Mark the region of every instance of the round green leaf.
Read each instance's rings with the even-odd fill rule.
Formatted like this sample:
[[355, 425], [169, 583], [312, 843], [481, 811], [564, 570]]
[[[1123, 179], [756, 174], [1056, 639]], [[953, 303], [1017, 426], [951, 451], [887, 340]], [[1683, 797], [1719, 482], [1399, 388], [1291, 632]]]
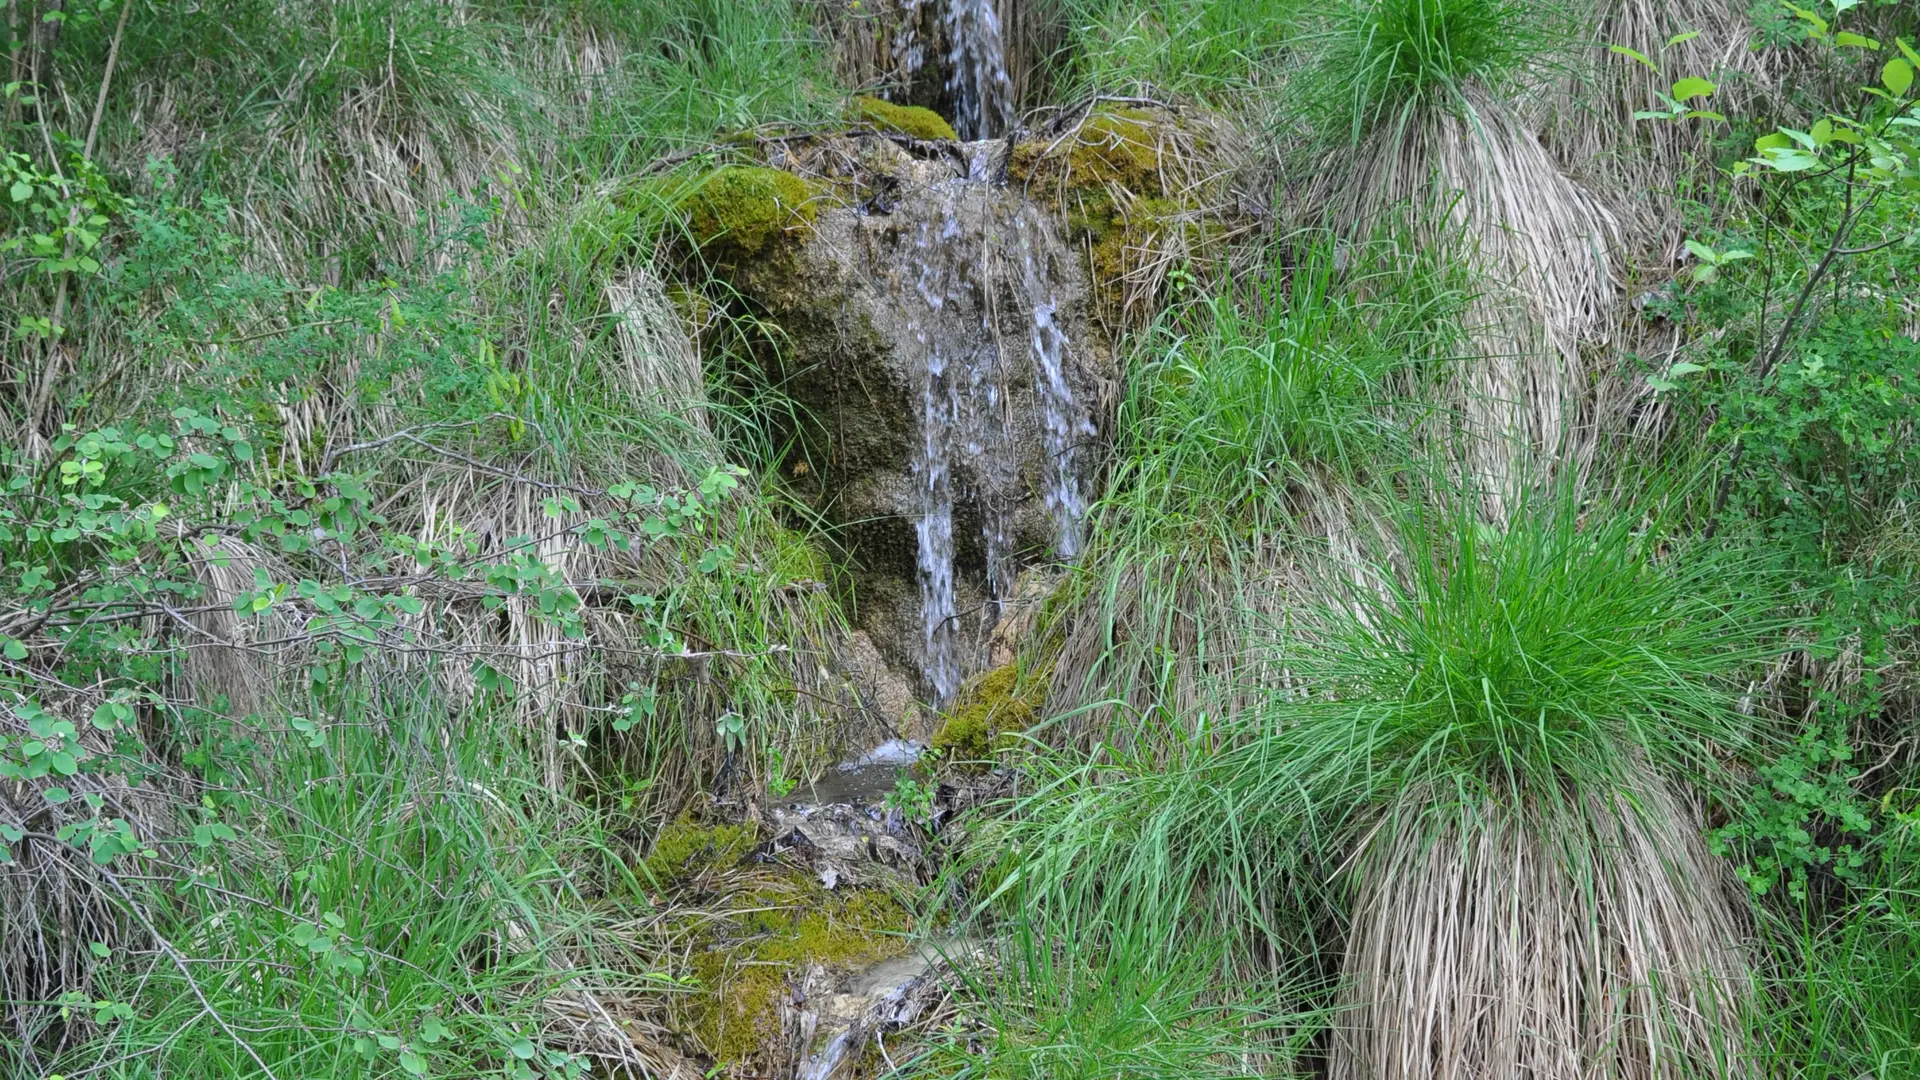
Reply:
[[1883, 67], [1881, 75], [1882, 85], [1895, 96], [1904, 96], [1912, 85], [1914, 78], [1914, 68], [1904, 59], [1896, 58], [1888, 61]]
[[1708, 80], [1697, 77], [1686, 77], [1675, 82], [1672, 87], [1672, 95], [1675, 100], [1683, 102], [1699, 97], [1709, 96], [1715, 92], [1717, 86]]

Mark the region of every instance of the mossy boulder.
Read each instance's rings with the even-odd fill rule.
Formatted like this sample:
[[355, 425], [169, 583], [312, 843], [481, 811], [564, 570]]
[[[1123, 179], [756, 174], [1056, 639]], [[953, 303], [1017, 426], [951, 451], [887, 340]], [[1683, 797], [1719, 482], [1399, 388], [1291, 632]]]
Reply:
[[1102, 107], [1065, 131], [1019, 142], [1008, 161], [1008, 176], [1066, 220], [1070, 237], [1086, 249], [1100, 311], [1112, 323], [1145, 316], [1157, 307], [1158, 277], [1170, 265], [1204, 258], [1222, 250], [1230, 231], [1220, 217], [1224, 197], [1212, 134], [1166, 111], [1124, 107]]
[[790, 1045], [783, 1014], [793, 983], [812, 968], [844, 975], [908, 952], [913, 920], [906, 907], [882, 890], [826, 890], [796, 875], [767, 876], [756, 889], [728, 897], [725, 909], [738, 914], [708, 921], [694, 947], [690, 966], [701, 990], [687, 1013], [687, 1031], [719, 1066], [737, 1075], [773, 1075], [792, 1064], [784, 1059], [806, 1049]]
[[941, 759], [963, 764], [983, 762], [1016, 744], [1018, 735], [1035, 725], [1045, 693], [1044, 679], [1022, 679], [1017, 663], [1008, 663], [985, 673], [964, 690], [931, 739], [931, 746], [940, 752]]
[[1017, 144], [1009, 164], [1009, 176], [1046, 194], [1047, 189], [1086, 190], [1117, 184], [1136, 194], [1158, 193], [1165, 180], [1163, 155], [1171, 149], [1164, 120], [1142, 109], [1114, 108], [1091, 113], [1066, 139], [1037, 138]]
[[902, 134], [918, 139], [932, 141], [937, 140], [956, 141], [959, 137], [949, 122], [931, 109], [917, 106], [901, 106], [870, 95], [854, 98], [852, 110], [855, 119], [865, 122], [880, 130]]
[[705, 252], [734, 259], [757, 256], [781, 241], [802, 240], [810, 234], [826, 191], [821, 184], [789, 172], [761, 166], [734, 165], [721, 167], [701, 179], [680, 201], [692, 240]]
[[[951, 153], [917, 154], [896, 141], [868, 133], [786, 142], [765, 151], [784, 168], [825, 178], [817, 215], [799, 241], [771, 244], [758, 256], [721, 259], [725, 301], [766, 337], [751, 346], [768, 380], [791, 405], [778, 441], [792, 448], [780, 472], [794, 494], [810, 503], [847, 555], [844, 572], [831, 579], [888, 668], [920, 674], [918, 691], [932, 697], [951, 688], [931, 678], [920, 582], [920, 522], [950, 513], [954, 609], [972, 615], [950, 621], [958, 675], [977, 671], [998, 599], [1024, 566], [1052, 559], [1066, 532], [1058, 506], [1083, 506], [1097, 422], [1113, 354], [1104, 337], [1088, 325], [1088, 290], [1083, 253], [1062, 241], [1056, 217], [1016, 188], [976, 178], [1003, 144], [958, 144]], [[931, 434], [952, 480], [936, 507], [920, 472]], [[1069, 450], [1049, 450], [1050, 422], [1075, 432]], [[1037, 326], [1047, 327], [1046, 356], [1035, 348]]]

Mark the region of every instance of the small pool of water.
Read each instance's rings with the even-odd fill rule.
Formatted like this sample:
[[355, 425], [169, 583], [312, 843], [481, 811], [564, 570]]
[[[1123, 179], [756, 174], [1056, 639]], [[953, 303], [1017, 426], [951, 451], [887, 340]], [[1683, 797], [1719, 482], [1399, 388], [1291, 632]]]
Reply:
[[837, 765], [808, 786], [799, 787], [788, 797], [793, 802], [811, 802], [818, 805], [849, 804], [858, 806], [879, 805], [894, 789], [897, 781], [919, 759], [925, 748], [920, 743], [896, 739], [885, 742], [854, 759]]

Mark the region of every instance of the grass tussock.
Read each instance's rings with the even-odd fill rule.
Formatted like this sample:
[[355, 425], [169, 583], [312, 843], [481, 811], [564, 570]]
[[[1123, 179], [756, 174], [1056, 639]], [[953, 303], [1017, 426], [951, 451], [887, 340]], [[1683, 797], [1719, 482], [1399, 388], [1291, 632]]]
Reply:
[[[1250, 704], [1159, 728], [1151, 754], [1106, 741], [1080, 761], [1061, 759], [1018, 804], [1009, 843], [1020, 854], [1003, 890], [1079, 927], [1174, 926], [1241, 939], [1248, 956], [1346, 958], [1315, 977], [1340, 983], [1355, 1033], [1333, 1053], [1342, 1075], [1442, 1076], [1467, 1067], [1515, 1077], [1549, 1064], [1596, 1077], [1617, 1066], [1644, 1074], [1669, 1057], [1706, 1076], [1741, 1051], [1728, 1025], [1749, 998], [1738, 936], [1740, 902], [1722, 889], [1681, 792], [1730, 790], [1723, 761], [1767, 743], [1770, 727], [1742, 710], [1737, 677], [1766, 652], [1772, 589], [1750, 556], [1675, 545], [1677, 536], [1583, 508], [1567, 495], [1522, 498], [1504, 526], [1485, 525], [1475, 500], [1454, 494], [1425, 509], [1386, 514], [1377, 540], [1355, 543], [1360, 562], [1327, 562], [1313, 606], [1296, 603], [1256, 655], [1275, 681]], [[1475, 1009], [1448, 1014], [1430, 1003], [1471, 1001]]]
[[1252, 707], [1273, 685], [1244, 662], [1280, 628], [1307, 579], [1299, 552], [1312, 544], [1348, 545], [1367, 517], [1344, 493], [1376, 464], [1409, 452], [1407, 434], [1422, 412], [1404, 396], [1424, 364], [1445, 364], [1459, 346], [1458, 315], [1467, 298], [1441, 271], [1336, 269], [1345, 257], [1325, 240], [1306, 235], [1272, 248], [1269, 268], [1241, 289], [1173, 306], [1139, 339], [1117, 420], [1119, 460], [1097, 507], [1090, 551], [1051, 609], [1061, 644], [1052, 672], [1055, 709], [1078, 710], [1068, 726], [1121, 742], [1132, 727], [1204, 710]]

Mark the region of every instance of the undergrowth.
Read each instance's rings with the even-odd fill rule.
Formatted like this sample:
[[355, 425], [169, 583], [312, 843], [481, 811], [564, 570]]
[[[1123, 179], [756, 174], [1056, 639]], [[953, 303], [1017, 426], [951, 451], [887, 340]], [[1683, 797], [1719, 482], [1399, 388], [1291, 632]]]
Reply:
[[[0, 686], [0, 1071], [29, 1078], [749, 1075], [765, 1065], [804, 970], [899, 958], [911, 926], [952, 952], [952, 994], [916, 1028], [866, 1033], [890, 1071], [925, 1077], [1771, 1076], [1834, 1080], [1920, 1071], [1916, 811], [1915, 253], [1914, 20], [1899, 4], [1534, 4], [1495, 0], [1056, 0], [1005, 20], [1066, 44], [1023, 82], [1087, 110], [1031, 116], [1001, 165], [1086, 245], [1093, 292], [1127, 286], [1099, 494], [1082, 554], [1044, 591], [1031, 631], [935, 737], [947, 769], [903, 779], [891, 808], [918, 831], [961, 822], [925, 909], [771, 870], [755, 824], [683, 815], [686, 804], [755, 808], [835, 761], [860, 706], [840, 667], [848, 634], [831, 542], [778, 478], [794, 407], [745, 358], [773, 331], [708, 302], [732, 262], [813, 227], [815, 191], [771, 161], [814, 123], [946, 141], [946, 121], [834, 85], [838, 56], [871, 13], [765, 0], [14, 2], [0, 122]], [[1593, 182], [1642, 134], [1662, 147], [1655, 195], [1698, 192], [1655, 237]], [[1778, 86], [1790, 129], [1682, 64], [1725, 39], [1755, 46], [1732, 68]], [[1352, 209], [1343, 237], [1292, 231], [1300, 203]], [[1257, 164], [1229, 161], [1230, 126], [1259, 130]], [[1653, 51], [1591, 38], [1597, 25], [1652, 34]], [[1636, 64], [1631, 101], [1597, 64]], [[1637, 113], [1628, 134], [1580, 129]]]

